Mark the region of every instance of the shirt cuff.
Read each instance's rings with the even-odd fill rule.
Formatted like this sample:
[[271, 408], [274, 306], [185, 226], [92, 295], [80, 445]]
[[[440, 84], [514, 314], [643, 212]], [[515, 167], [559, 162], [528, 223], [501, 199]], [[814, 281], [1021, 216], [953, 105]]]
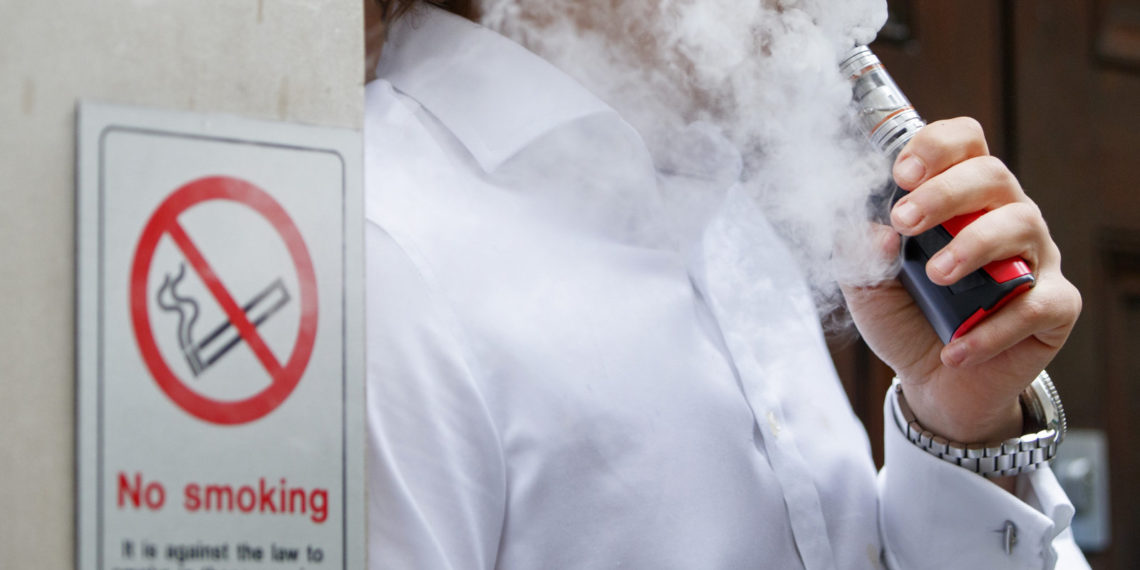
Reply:
[[[894, 408], [897, 404], [894, 390], [889, 390], [884, 407], [884, 430], [886, 465], [879, 474], [880, 520], [887, 560], [893, 568], [1053, 568], [1057, 558], [1053, 545], [1054, 538], [1068, 527], [1074, 510], [1049, 467], [1018, 476], [1016, 497], [983, 477], [928, 453], [907, 440], [895, 420]], [[1007, 540], [1007, 529], [1011, 524], [1015, 537]]]

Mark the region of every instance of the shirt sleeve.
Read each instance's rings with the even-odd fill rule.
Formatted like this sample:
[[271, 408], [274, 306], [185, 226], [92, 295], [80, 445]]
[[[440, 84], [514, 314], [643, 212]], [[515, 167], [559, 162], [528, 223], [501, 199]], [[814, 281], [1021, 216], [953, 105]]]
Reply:
[[1049, 467], [1018, 476], [1016, 497], [979, 475], [926, 453], [905, 438], [894, 419], [895, 391], [890, 389], [884, 408], [885, 467], [879, 473], [880, 523], [887, 565], [893, 569], [932, 568], [1088, 569], [1088, 565], [1068, 530], [1074, 510]]
[[368, 524], [369, 569], [393, 568], [472, 569], [494, 567], [505, 510], [505, 470], [498, 434], [476, 382], [455, 319], [408, 254], [383, 230], [371, 223], [366, 227], [367, 311]]

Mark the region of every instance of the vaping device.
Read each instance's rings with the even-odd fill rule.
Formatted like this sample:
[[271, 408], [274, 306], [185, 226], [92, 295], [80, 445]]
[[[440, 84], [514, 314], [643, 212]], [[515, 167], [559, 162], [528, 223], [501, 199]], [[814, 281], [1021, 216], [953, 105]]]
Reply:
[[[964, 334], [988, 315], [1016, 296], [1032, 287], [1036, 281], [1027, 263], [1019, 257], [992, 262], [949, 286], [937, 285], [928, 279], [925, 269], [927, 261], [947, 244], [966, 226], [985, 212], [977, 212], [954, 218], [917, 236], [902, 238], [900, 280], [945, 344]], [[850, 51], [840, 65], [842, 73], [850, 79], [860, 124], [873, 145], [893, 161], [911, 138], [926, 124], [887, 72], [878, 58], [864, 45]], [[872, 205], [884, 216], [905, 193], [892, 179], [880, 195], [872, 198]]]

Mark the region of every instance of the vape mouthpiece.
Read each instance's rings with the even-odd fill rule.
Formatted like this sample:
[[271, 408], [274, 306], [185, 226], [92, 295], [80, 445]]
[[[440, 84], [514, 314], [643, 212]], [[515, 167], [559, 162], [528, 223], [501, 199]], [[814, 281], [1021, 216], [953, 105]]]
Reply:
[[841, 73], [853, 83], [853, 99], [858, 109], [860, 121], [868, 137], [875, 146], [889, 157], [894, 157], [918, 130], [926, 125], [874, 53], [867, 46], [856, 46], [840, 63]]

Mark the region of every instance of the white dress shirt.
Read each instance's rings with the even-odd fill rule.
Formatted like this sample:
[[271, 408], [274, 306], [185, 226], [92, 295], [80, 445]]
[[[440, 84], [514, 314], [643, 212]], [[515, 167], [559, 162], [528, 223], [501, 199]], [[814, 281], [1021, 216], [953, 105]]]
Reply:
[[[886, 469], [876, 477], [865, 432], [853, 413], [829, 359], [810, 296], [787, 250], [766, 224], [740, 240], [731, 220], [763, 219], [730, 181], [739, 173], [739, 157], [701, 175], [665, 176], [656, 171], [642, 140], [613, 110], [545, 61], [491, 31], [432, 7], [409, 15], [394, 27], [365, 100], [370, 559], [371, 568], [444, 569], [626, 568], [630, 569], [859, 568], [1045, 568], [1054, 562], [1053, 538], [1066, 529], [1072, 509], [1048, 469], [1021, 478], [1023, 502], [974, 474], [929, 456], [905, 440], [887, 415]], [[664, 193], [718, 187], [719, 221], [667, 246], [645, 221], [669, 216]], [[748, 266], [761, 278], [745, 293], [724, 276]], [[1018, 536], [1008, 554], [1001, 531], [1011, 520]], [[1063, 555], [1084, 563], [1070, 541], [1058, 540]]]

